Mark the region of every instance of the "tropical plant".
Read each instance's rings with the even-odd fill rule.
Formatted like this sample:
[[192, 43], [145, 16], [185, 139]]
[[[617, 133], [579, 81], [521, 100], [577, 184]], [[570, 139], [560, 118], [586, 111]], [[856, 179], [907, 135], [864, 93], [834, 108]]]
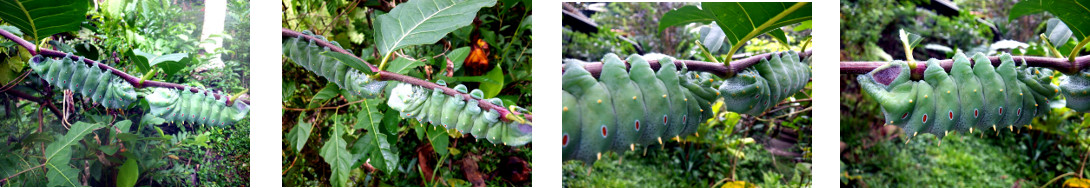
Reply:
[[[212, 52], [198, 53], [198, 41], [178, 38], [196, 38], [192, 32], [203, 5], [188, 3], [108, 1], [93, 10], [89, 1], [67, 1], [59, 2], [6, 0], [0, 2], [3, 12], [24, 14], [0, 14], [0, 54], [4, 84], [0, 89], [3, 116], [0, 120], [4, 126], [0, 134], [6, 140], [0, 158], [0, 186], [249, 186], [249, 138], [248, 101], [242, 97], [249, 83], [239, 80], [210, 82], [215, 77], [248, 78], [248, 57], [231, 56], [227, 62], [218, 66], [208, 66], [210, 58], [248, 45], [248, 41], [231, 41], [233, 46]], [[232, 1], [231, 10], [239, 21], [248, 22], [248, 13], [238, 11], [248, 5], [247, 1]], [[169, 92], [176, 95], [193, 96], [184, 102], [177, 98], [149, 99], [155, 91]], [[159, 110], [166, 113], [155, 113], [155, 103], [174, 105], [185, 111]], [[175, 32], [168, 35], [139, 32], [137, 27], [157, 32]], [[188, 117], [171, 122], [167, 119], [171, 113], [177, 118]], [[144, 73], [138, 77], [128, 71]]]
[[501, 186], [530, 186], [530, 171], [531, 105], [521, 106], [515, 104], [530, 104], [531, 18], [529, 1], [451, 1], [411, 0], [401, 3], [370, 1], [301, 1], [285, 2], [283, 38], [284, 72], [283, 120], [284, 124], [283, 167], [284, 185], [297, 186], [459, 186], [480, 185]]

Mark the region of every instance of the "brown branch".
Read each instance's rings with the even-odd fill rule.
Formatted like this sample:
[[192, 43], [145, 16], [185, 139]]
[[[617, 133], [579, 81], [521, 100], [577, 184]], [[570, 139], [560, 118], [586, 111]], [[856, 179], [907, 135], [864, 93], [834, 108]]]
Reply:
[[12, 178], [21, 174], [29, 171], [35, 169], [40, 168], [46, 165], [44, 162], [43, 164], [27, 169], [24, 170], [10, 176], [1, 180], [0, 179], [0, 183], [4, 183], [8, 182], [8, 179]]
[[[83, 62], [89, 65], [93, 65], [97, 64], [98, 67], [107, 70], [113, 74], [119, 76], [127, 82], [131, 84], [136, 88], [154, 87], [169, 88], [184, 90], [189, 86], [167, 82], [151, 81], [144, 81], [142, 84], [140, 78], [130, 75], [122, 71], [105, 64], [97, 62], [91, 59], [83, 58]], [[19, 44], [29, 51], [33, 55], [40, 55], [52, 57], [66, 57], [67, 53], [49, 49], [38, 49], [35, 45], [4, 30], [0, 30], [0, 35]], [[222, 97], [227, 97], [227, 105], [231, 105], [230, 97], [225, 94], [212, 93], [218, 100]], [[196, 93], [200, 89], [189, 87], [190, 92]], [[71, 60], [80, 60], [79, 56], [71, 56]], [[249, 100], [242, 100], [242, 102], [249, 104]]]
[[59, 109], [52, 105], [51, 104], [49, 100], [46, 100], [42, 98], [32, 96], [32, 95], [24, 93], [20, 91], [16, 90], [6, 90], [8, 91], [4, 91], [4, 92], [16, 97], [26, 100], [34, 102], [39, 104], [39, 106], [46, 107], [52, 112], [60, 119], [63, 117]]
[[[733, 77], [736, 73], [760, 62], [760, 60], [769, 58], [773, 54], [779, 54], [777, 53], [766, 53], [752, 56], [742, 59], [732, 61], [729, 67], [723, 63], [709, 62], [690, 60], [675, 60], [674, 62], [676, 69], [680, 69], [684, 66], [688, 68], [688, 70], [693, 71], [706, 72], [714, 74], [722, 78], [728, 78]], [[584, 64], [584, 68], [596, 78], [598, 78], [603, 64], [599, 62], [593, 62], [591, 63]], [[661, 66], [658, 60], [647, 60], [653, 70], [658, 70]], [[812, 50], [807, 50], [798, 54], [801, 60], [812, 55]]]
[[[1076, 73], [1080, 70], [1090, 67], [1090, 55], [1084, 56], [1076, 57], [1074, 63], [1070, 62], [1065, 58], [1055, 58], [1032, 56], [1011, 56], [1016, 65], [1021, 65], [1023, 58], [1027, 65], [1033, 67], [1043, 67], [1053, 69], [1068, 74]], [[890, 62], [867, 61], [842, 61], [840, 64], [840, 74], [865, 74], [878, 67], [889, 63]], [[926, 61], [917, 61], [917, 67], [911, 71], [913, 77], [922, 77], [923, 73], [927, 66], [925, 65]], [[939, 60], [940, 66], [944, 68], [948, 73], [953, 63], [953, 59]], [[1001, 63], [998, 56], [989, 56], [988, 58], [991, 62], [993, 66], [997, 66]]]
[[[315, 41], [316, 45], [329, 48], [332, 51], [351, 55], [362, 62], [378, 75], [377, 80], [381, 80], [386, 81], [393, 80], [402, 82], [431, 89], [438, 88], [442, 90], [445, 94], [453, 96], [463, 96], [467, 98], [471, 98], [469, 94], [459, 92], [453, 89], [410, 76], [385, 71], [381, 71], [376, 67], [348, 51], [323, 40], [318, 40], [317, 38], [300, 33], [286, 28], [282, 28], [282, 37], [294, 38], [297, 37], [303, 37], [311, 41]], [[493, 110], [499, 113], [501, 120], [510, 121], [515, 119], [509, 119], [508, 114], [519, 115], [523, 115], [527, 121], [532, 121], [532, 115], [509, 111], [504, 107], [495, 105], [490, 102], [483, 99], [478, 99], [478, 105], [484, 110]]]

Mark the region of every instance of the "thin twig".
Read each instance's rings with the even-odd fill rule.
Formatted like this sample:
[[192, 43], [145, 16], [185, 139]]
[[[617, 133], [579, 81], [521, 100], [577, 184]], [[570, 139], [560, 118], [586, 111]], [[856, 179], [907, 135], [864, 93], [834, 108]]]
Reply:
[[302, 109], [304, 108], [299, 108], [281, 107], [285, 110], [296, 111], [300, 111], [304, 112], [307, 111], [320, 110], [337, 109], [345, 107], [353, 104], [362, 102], [368, 100], [366, 99], [361, 99], [363, 100], [354, 101], [344, 104], [336, 106], [328, 107], [310, 108]]
[[[1032, 56], [1011, 56], [1016, 65], [1021, 65], [1023, 60], [1031, 67], [1043, 67], [1053, 69], [1068, 74], [1075, 73], [1083, 69], [1090, 67], [1090, 55], [1075, 58], [1075, 62], [1070, 62], [1065, 58], [1056, 58]], [[868, 61], [842, 61], [840, 64], [840, 74], [865, 74], [878, 67], [889, 63], [890, 62]], [[950, 71], [953, 61], [952, 59], [939, 60], [940, 66], [944, 68], [946, 72]], [[913, 77], [922, 76], [927, 66], [917, 66], [911, 72]], [[998, 56], [989, 56], [988, 58], [993, 66], [998, 66], [1001, 62]], [[975, 65], [976, 62], [971, 63]]]
[[44, 162], [43, 164], [27, 169], [26, 169], [1, 180], [0, 179], [0, 183], [5, 183], [9, 180], [8, 179], [12, 178], [21, 174], [29, 171], [35, 169], [42, 167], [46, 165]]
[[[709, 62], [690, 60], [674, 60], [673, 62], [677, 69], [681, 69], [682, 67], [686, 67], [691, 71], [708, 72], [716, 75], [722, 78], [728, 78], [732, 77], [737, 73], [760, 62], [761, 60], [769, 58], [773, 54], [779, 54], [783, 52], [777, 52], [773, 53], [768, 53], [760, 54], [737, 60], [731, 61], [729, 67], [723, 63]], [[599, 77], [603, 63], [597, 62], [591, 62], [583, 65], [586, 70], [592, 74], [595, 78]], [[647, 60], [653, 70], [658, 70], [661, 66], [658, 60]], [[800, 59], [804, 59], [808, 57], [812, 54], [812, 49], [798, 53]], [[630, 66], [627, 62], [625, 66]]]
[[[90, 59], [73, 56], [69, 57], [67, 53], [49, 49], [39, 49], [29, 42], [10, 33], [4, 30], [0, 30], [0, 35], [21, 45], [32, 55], [40, 55], [59, 58], [68, 57], [74, 60], [82, 59], [85, 64], [92, 65], [97, 65], [99, 68], [108, 70], [112, 74], [116, 75], [132, 85], [136, 88], [156, 87], [177, 89], [182, 90], [188, 89], [191, 92], [197, 93], [200, 89], [179, 84], [166, 82], [152, 81], [144, 81], [142, 84], [140, 78], [136, 77], [110, 66]], [[212, 93], [217, 100], [223, 97], [229, 97], [225, 94]], [[226, 104], [229, 105], [234, 101], [227, 100]], [[242, 102], [249, 104], [249, 100], [242, 100]]]

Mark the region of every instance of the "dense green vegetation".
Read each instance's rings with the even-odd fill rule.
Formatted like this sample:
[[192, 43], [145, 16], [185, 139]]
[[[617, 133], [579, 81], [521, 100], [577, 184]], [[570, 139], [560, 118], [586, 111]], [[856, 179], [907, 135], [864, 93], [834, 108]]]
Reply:
[[[387, 104], [393, 87], [407, 80], [386, 80], [370, 77], [389, 82], [373, 97], [350, 94], [326, 78], [301, 66], [285, 54], [283, 63], [283, 110], [282, 185], [290, 186], [531, 186], [532, 143], [515, 147], [479, 139], [465, 132], [449, 131], [438, 125], [403, 116]], [[481, 89], [485, 98], [499, 98], [506, 108], [513, 105], [523, 108], [514, 110], [527, 114], [532, 111], [531, 76], [532, 8], [529, 1], [512, 0], [490, 1], [441, 1], [421, 0], [399, 1], [335, 1], [304, 0], [283, 2], [283, 28], [294, 31], [306, 31], [334, 42], [350, 53], [341, 63], [360, 63], [361, 67], [349, 70], [374, 75], [363, 63], [371, 64], [376, 69], [407, 76], [427, 82], [446, 82], [448, 88], [464, 83], [470, 89]], [[381, 27], [397, 27], [401, 23], [421, 23], [421, 27], [433, 32], [383, 33]], [[445, 15], [439, 24], [432, 19], [417, 19], [433, 13]], [[413, 40], [396, 41], [387, 39], [411, 35]], [[502, 122], [509, 122], [518, 117], [502, 117]], [[436, 12], [436, 6], [451, 6]], [[296, 36], [285, 36], [283, 40], [291, 40]]]
[[[808, 86], [773, 109], [782, 108], [780, 112], [770, 112], [767, 116], [758, 117], [722, 110], [723, 100], [715, 101], [712, 106], [714, 118], [703, 120], [695, 135], [681, 137], [680, 142], [663, 138], [665, 145], [636, 146], [634, 151], [620, 153], [604, 152], [600, 160], [591, 165], [580, 161], [564, 161], [563, 185], [573, 187], [699, 187], [743, 184], [764, 187], [795, 187], [811, 185], [811, 120], [808, 100], [811, 91]], [[712, 37], [716, 29], [733, 25], [708, 21], [695, 23], [667, 21], [671, 11], [679, 11], [688, 5], [689, 11], [702, 3], [564, 3], [565, 11], [584, 15], [597, 26], [597, 32], [588, 32], [586, 28], [567, 23], [563, 31], [563, 57], [588, 61], [597, 61], [610, 52], [620, 55], [660, 53], [682, 59], [715, 62], [722, 62], [753, 55], [780, 51], [809, 49], [810, 22], [800, 20], [784, 26], [757, 30], [750, 28], [743, 32], [754, 32], [754, 38], [745, 39], [720, 36]], [[787, 139], [787, 144], [775, 146], [769, 145]], [[703, 4], [706, 10], [720, 6]], [[788, 11], [776, 10], [770, 15]], [[785, 151], [777, 155], [772, 151]]]
[[[249, 186], [249, 118], [228, 126], [197, 125], [192, 123], [168, 122], [158, 117], [145, 115], [149, 108], [142, 97], [155, 88], [186, 86], [216, 91], [224, 96], [246, 101], [249, 84], [249, 1], [230, 1], [226, 3], [227, 10], [223, 33], [201, 39], [205, 4], [201, 1], [139, 1], [111, 0], [89, 5], [90, 1], [45, 2], [24, 2], [22, 7], [6, 7], [3, 11], [40, 13], [23, 16], [0, 15], [0, 28], [17, 38], [0, 37], [0, 83], [5, 83], [0, 91], [0, 136], [4, 145], [0, 149], [0, 186]], [[131, 77], [157, 83], [135, 83], [138, 101], [120, 109], [106, 109], [89, 101], [89, 96], [67, 95], [58, 87], [50, 86], [31, 70], [27, 63], [32, 51], [54, 58], [64, 57], [44, 53], [45, 49], [69, 53], [110, 66]], [[222, 47], [206, 51], [200, 44], [212, 43], [213, 39], [222, 39]], [[25, 41], [38, 48], [26, 49], [16, 41]], [[33, 11], [60, 7], [66, 11]], [[37, 21], [28, 25], [27, 18]]]
[[[1082, 180], [1085, 160], [1090, 151], [1090, 135], [1087, 131], [1086, 115], [1065, 107], [1066, 101], [1062, 95], [1050, 99], [1051, 112], [1037, 117], [1031, 124], [1021, 128], [1003, 128], [998, 134], [993, 130], [977, 131], [973, 133], [953, 133], [941, 139], [929, 134], [921, 134], [915, 137], [903, 135], [899, 127], [887, 125], [878, 104], [872, 96], [861, 94], [855, 74], [841, 74], [841, 185], [855, 187], [890, 187], [928, 185], [981, 187], [1038, 187], [1056, 179], [1052, 186], [1060, 185], [1065, 180]], [[1003, 52], [1017, 55], [1068, 58], [1087, 54], [1086, 50], [1077, 50], [1086, 37], [1070, 31], [1086, 28], [1086, 21], [1079, 19], [1067, 19], [1070, 14], [1053, 8], [1067, 6], [1060, 2], [1050, 7], [1035, 7], [1036, 1], [1017, 2], [959, 1], [954, 4], [956, 9], [940, 4], [923, 1], [841, 1], [842, 61], [887, 61], [906, 58], [905, 48], [898, 34], [899, 30], [919, 34], [919, 46], [910, 49], [912, 57], [918, 61], [930, 58], [949, 59], [957, 52], [974, 53], [978, 52], [993, 56]], [[1063, 75], [1057, 73], [1051, 84], [1059, 84]]]

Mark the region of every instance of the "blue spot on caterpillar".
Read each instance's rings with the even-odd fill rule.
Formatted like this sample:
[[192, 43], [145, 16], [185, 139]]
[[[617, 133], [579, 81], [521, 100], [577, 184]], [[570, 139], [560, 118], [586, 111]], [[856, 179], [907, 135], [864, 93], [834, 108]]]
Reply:
[[1060, 90], [1050, 83], [1053, 73], [1050, 69], [1028, 67], [1024, 64], [1018, 68], [1009, 54], [1000, 54], [1001, 65], [993, 67], [987, 57], [979, 52], [971, 58], [977, 64], [970, 66], [971, 61], [965, 54], [957, 53], [948, 75], [934, 58], [928, 61], [923, 80], [913, 81], [909, 79], [911, 73], [907, 63], [900, 61], [895, 61], [877, 68], [868, 73], [857, 77], [863, 91], [878, 101], [888, 124], [896, 125], [903, 128], [906, 135], [915, 135], [921, 132], [933, 134], [941, 138], [952, 130], [961, 131], [997, 129], [1012, 127], [1019, 127], [1029, 124], [1035, 116], [1048, 113], [1048, 99], [1057, 96]]
[[[367, 98], [373, 98], [378, 96], [386, 85], [386, 81], [376, 81], [357, 70], [350, 67], [336, 59], [321, 55], [322, 52], [331, 51], [326, 47], [322, 47], [301, 36], [296, 38], [284, 39], [284, 43], [282, 46], [282, 53], [298, 65], [336, 84], [340, 87], [354, 94]], [[303, 34], [312, 36], [324, 41], [324, 37], [319, 35], [315, 35], [308, 31], [304, 31]], [[334, 41], [329, 41], [334, 45], [339, 47], [338, 43]]]
[[145, 97], [150, 107], [150, 115], [159, 117], [171, 122], [182, 123], [188, 123], [200, 125], [212, 125], [220, 127], [233, 124], [245, 118], [249, 110], [249, 105], [236, 99], [230, 106], [226, 106], [227, 95], [222, 95], [218, 100], [209, 90], [200, 90], [196, 93], [192, 92], [187, 88], [182, 91], [174, 89], [160, 88], [155, 88], [153, 93]]
[[[468, 133], [479, 139], [485, 139], [492, 143], [503, 144], [513, 146], [520, 146], [530, 142], [532, 138], [532, 126], [528, 123], [520, 123], [515, 121], [505, 122], [499, 120], [499, 113], [490, 109], [485, 111], [481, 109], [478, 102], [483, 96], [483, 92], [476, 89], [470, 92], [471, 98], [464, 98], [460, 95], [456, 96], [447, 95], [439, 88], [429, 89], [404, 83], [400, 83], [391, 90], [387, 103], [391, 109], [398, 111], [402, 118], [414, 118], [422, 123], [427, 122], [436, 126], [442, 126], [447, 129], [454, 129], [463, 133]], [[503, 106], [503, 102], [496, 98], [485, 100], [499, 106]], [[467, 88], [463, 85], [457, 85], [454, 89], [464, 94]], [[437, 84], [446, 86], [445, 82], [441, 80]]]
[[99, 68], [96, 64], [90, 66], [82, 62], [84, 57], [80, 57], [75, 61], [72, 60], [73, 55], [70, 53], [60, 60], [37, 55], [29, 60], [30, 66], [41, 78], [45, 80], [51, 85], [78, 93], [85, 97], [89, 98], [95, 103], [100, 104], [107, 108], [116, 109], [120, 109], [126, 107], [136, 99], [136, 94], [132, 85], [117, 76], [112, 74], [109, 70]]
[[[610, 53], [604, 57], [600, 77], [596, 79], [584, 67], [583, 62], [576, 60], [565, 60], [565, 71], [562, 76], [562, 122], [563, 160], [581, 160], [588, 164], [593, 163], [602, 152], [630, 150], [637, 145], [646, 145], [663, 142], [662, 140], [695, 133], [700, 124], [713, 117], [711, 106], [719, 97], [725, 100], [726, 110], [753, 115], [760, 115], [779, 102], [805, 87], [811, 76], [808, 60], [804, 61], [794, 52], [777, 53], [730, 79], [716, 81], [713, 75], [689, 72], [683, 64], [678, 71], [672, 58], [667, 57], [660, 59], [660, 69], [654, 71], [644, 58], [633, 54], [623, 61], [616, 55]], [[626, 60], [631, 68], [626, 68]], [[718, 81], [719, 88], [714, 87]]]

